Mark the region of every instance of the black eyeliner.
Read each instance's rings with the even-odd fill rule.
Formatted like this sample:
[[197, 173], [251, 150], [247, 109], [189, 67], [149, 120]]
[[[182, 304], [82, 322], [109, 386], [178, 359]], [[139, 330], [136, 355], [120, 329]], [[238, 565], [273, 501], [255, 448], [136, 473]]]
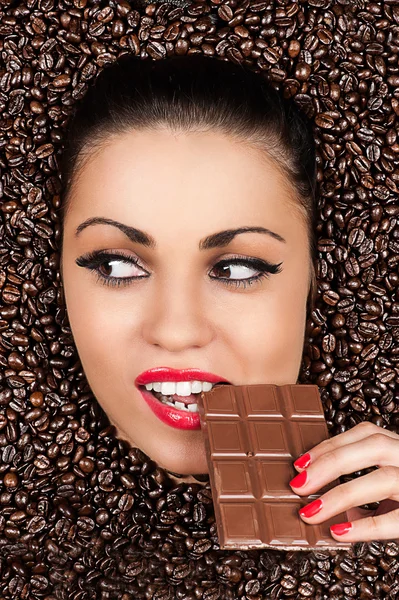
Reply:
[[[99, 272], [98, 267], [104, 263], [116, 260], [128, 264], [134, 265], [144, 270], [140, 265], [136, 259], [122, 253], [115, 253], [102, 250], [98, 251], [92, 251], [74, 261], [78, 266], [87, 268], [95, 273], [97, 277], [97, 281], [105, 285], [115, 286], [128, 285], [130, 282], [145, 278], [145, 276], [121, 277], [104, 276]], [[280, 273], [282, 263], [275, 264], [259, 259], [254, 258], [233, 257], [221, 260], [215, 264], [213, 268], [231, 265], [240, 265], [252, 268], [259, 271], [259, 275], [244, 279], [229, 279], [225, 277], [212, 277], [210, 278], [221, 282], [227, 285], [232, 285], [245, 288], [263, 278], [267, 278], [272, 274]]]

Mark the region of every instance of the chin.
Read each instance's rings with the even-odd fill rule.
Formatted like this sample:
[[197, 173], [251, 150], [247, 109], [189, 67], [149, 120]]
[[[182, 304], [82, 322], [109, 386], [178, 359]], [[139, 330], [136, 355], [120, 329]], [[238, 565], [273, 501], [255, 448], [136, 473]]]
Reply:
[[182, 475], [186, 476], [193, 475], [203, 475], [208, 474], [209, 470], [207, 465], [198, 464], [198, 462], [191, 467], [186, 462], [178, 461], [167, 461], [166, 464], [160, 461], [159, 462], [153, 459], [160, 467], [168, 471]]

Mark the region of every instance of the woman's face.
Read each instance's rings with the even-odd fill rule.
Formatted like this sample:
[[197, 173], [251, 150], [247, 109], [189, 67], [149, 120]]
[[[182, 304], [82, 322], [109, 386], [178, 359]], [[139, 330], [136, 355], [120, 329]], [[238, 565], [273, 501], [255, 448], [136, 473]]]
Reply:
[[[116, 428], [118, 435], [143, 451], [161, 467], [183, 474], [208, 473], [202, 430], [198, 424], [198, 413], [167, 407], [149, 393], [146, 400], [134, 381], [142, 372], [159, 367], [201, 370], [236, 385], [270, 383], [279, 385], [296, 383], [301, 365], [306, 319], [306, 303], [310, 281], [310, 258], [306, 227], [295, 206], [289, 184], [274, 165], [260, 152], [217, 132], [175, 134], [165, 128], [149, 132], [130, 132], [112, 139], [107, 146], [91, 155], [76, 177], [69, 211], [65, 219], [62, 258], [62, 274], [69, 322], [85, 374], [95, 396]], [[118, 256], [100, 258], [98, 264], [76, 261], [99, 251]], [[263, 228], [271, 232], [248, 232], [222, 236], [220, 232], [248, 227]], [[112, 224], [94, 223], [77, 228], [93, 217], [121, 223], [125, 229]], [[128, 227], [145, 232], [135, 239]], [[152, 238], [153, 245], [143, 244], [144, 235]], [[165, 377], [158, 374], [154, 381], [165, 381]], [[269, 273], [268, 264], [275, 266]]]

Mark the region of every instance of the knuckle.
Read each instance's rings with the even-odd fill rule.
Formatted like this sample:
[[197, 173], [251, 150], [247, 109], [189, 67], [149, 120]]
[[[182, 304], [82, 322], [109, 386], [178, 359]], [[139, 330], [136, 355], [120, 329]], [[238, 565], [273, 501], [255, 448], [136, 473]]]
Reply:
[[393, 522], [394, 526], [399, 526], [399, 510], [394, 510], [389, 513], [390, 518], [394, 521]]
[[389, 440], [388, 436], [383, 433], [379, 432], [376, 432], [369, 436], [369, 439], [371, 439], [375, 442], [379, 444], [382, 443], [386, 444]]
[[368, 441], [371, 445], [376, 463], [379, 467], [383, 462], [388, 462], [390, 456], [395, 455], [396, 457], [397, 450], [396, 446], [398, 441], [394, 440], [389, 436], [382, 433], [377, 433], [369, 437]]
[[320, 442], [317, 446], [319, 451], [324, 453], [328, 452], [330, 448], [334, 448], [333, 442], [331, 441], [335, 438], [329, 438]]
[[[335, 439], [335, 435], [334, 437], [330, 437], [326, 438], [319, 442], [318, 441], [317, 447], [321, 447], [324, 448], [330, 446], [334, 439]], [[311, 449], [310, 447], [309, 449]]]
[[390, 437], [381, 432], [377, 432], [369, 436], [368, 440], [371, 445], [376, 447], [378, 451], [381, 456], [385, 455], [390, 448], [391, 448], [392, 440]]
[[380, 432], [382, 428], [378, 426], [374, 423], [370, 421], [363, 421], [357, 425], [357, 427], [364, 430], [365, 434], [367, 434], [370, 436], [374, 435]]
[[[364, 524], [367, 530], [370, 530], [371, 536], [374, 539], [378, 539], [380, 531], [381, 525], [381, 515], [379, 516], [370, 516], [364, 519], [365, 523]], [[392, 530], [396, 530], [399, 525], [399, 510], [395, 510], [390, 512], [383, 516], [383, 520], [389, 520], [389, 526], [392, 527]]]
[[334, 450], [330, 450], [325, 453], [320, 459], [322, 469], [327, 469], [328, 472], [336, 471], [334, 470], [340, 471], [340, 462], [338, 459], [337, 452]]
[[343, 507], [343, 502], [348, 506], [356, 506], [356, 495], [355, 491], [351, 485], [351, 482], [347, 482], [338, 487], [335, 487], [326, 491], [322, 498], [326, 498], [325, 503], [334, 508]]
[[[366, 527], [367, 530], [371, 529], [371, 533], [373, 532], [377, 532], [379, 527], [378, 522], [378, 518], [379, 517], [371, 516], [364, 519]], [[371, 536], [374, 537], [376, 536]]]
[[378, 470], [380, 471], [382, 476], [390, 481], [391, 485], [391, 490], [397, 492], [399, 489], [399, 468], [396, 467], [391, 465], [387, 465], [382, 467]]

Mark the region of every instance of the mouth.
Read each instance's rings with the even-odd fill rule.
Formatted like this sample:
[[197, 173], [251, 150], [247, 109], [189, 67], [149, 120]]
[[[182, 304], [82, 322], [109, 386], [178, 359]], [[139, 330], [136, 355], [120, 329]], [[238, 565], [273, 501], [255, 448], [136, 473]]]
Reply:
[[[191, 394], [182, 396], [177, 394], [163, 394], [159, 391], [153, 389], [149, 389], [144, 385], [138, 385], [139, 389], [143, 392], [150, 394], [157, 400], [163, 404], [170, 407], [181, 411], [194, 413], [198, 413], [198, 404], [197, 399], [202, 391], [211, 391], [209, 390], [201, 390], [197, 392], [192, 392]], [[217, 386], [222, 385], [232, 385], [227, 382], [219, 382], [212, 385], [212, 389]]]
[[[218, 384], [229, 385], [233, 385], [226, 381], [214, 383], [203, 381], [193, 380], [189, 382], [179, 382], [185, 384], [178, 387], [172, 382], [160, 381], [137, 386], [143, 399], [147, 404], [150, 409], [159, 420], [168, 426], [176, 429], [185, 430], [201, 430], [200, 414], [197, 403], [199, 395], [202, 391], [209, 391]], [[180, 395], [175, 392], [179, 391]]]

